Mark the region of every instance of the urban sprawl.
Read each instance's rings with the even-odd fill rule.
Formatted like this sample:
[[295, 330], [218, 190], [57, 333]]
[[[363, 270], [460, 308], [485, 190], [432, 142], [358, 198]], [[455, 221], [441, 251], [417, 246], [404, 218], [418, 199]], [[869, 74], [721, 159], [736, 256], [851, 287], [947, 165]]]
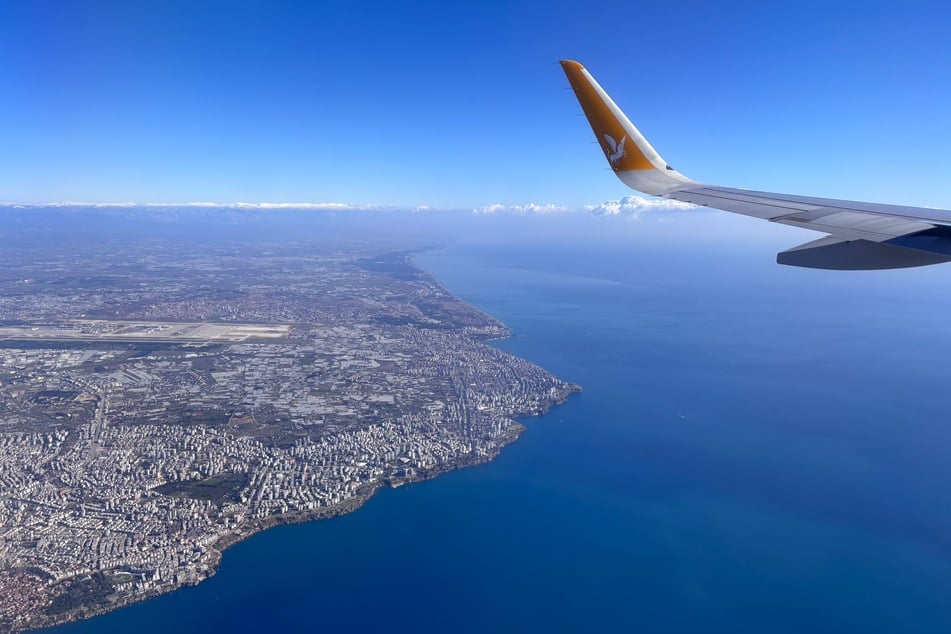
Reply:
[[363, 246], [173, 244], [157, 240], [64, 250], [28, 243], [3, 249], [0, 291], [0, 630], [30, 629], [90, 616], [210, 577], [227, 545], [275, 524], [326, 517], [354, 510], [380, 486], [396, 486], [491, 458], [523, 429], [514, 418], [542, 413], [579, 388], [485, 342], [509, 335], [505, 326], [449, 294], [429, 276], [413, 267], [408, 253], [382, 253]]

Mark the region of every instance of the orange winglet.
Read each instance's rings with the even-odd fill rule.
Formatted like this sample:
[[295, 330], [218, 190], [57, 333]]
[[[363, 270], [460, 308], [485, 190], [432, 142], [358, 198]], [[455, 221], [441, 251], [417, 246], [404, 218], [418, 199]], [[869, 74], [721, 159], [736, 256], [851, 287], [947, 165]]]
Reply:
[[607, 159], [612, 169], [616, 172], [635, 170], [653, 170], [657, 168], [640, 150], [626, 128], [626, 118], [616, 105], [579, 62], [563, 59], [560, 63]]

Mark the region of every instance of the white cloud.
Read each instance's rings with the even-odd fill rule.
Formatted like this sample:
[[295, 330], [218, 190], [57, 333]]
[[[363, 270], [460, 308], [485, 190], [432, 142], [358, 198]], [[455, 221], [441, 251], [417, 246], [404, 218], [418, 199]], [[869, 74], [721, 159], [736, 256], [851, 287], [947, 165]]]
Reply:
[[165, 203], [146, 203], [141, 206], [152, 208], [183, 207], [206, 208], [216, 208], [222, 206], [217, 203], [211, 202], [190, 202], [186, 203], [177, 204]]
[[508, 211], [508, 207], [498, 203], [493, 204], [473, 209], [473, 212], [477, 214], [491, 214]]
[[262, 210], [287, 209], [312, 210], [382, 210], [388, 208], [372, 205], [356, 205], [347, 203], [329, 202], [314, 203], [300, 202], [283, 203], [265, 202], [252, 203], [244, 202], [221, 203], [213, 202], [151, 203], [113, 202], [98, 203], [66, 201], [68, 202], [53, 202], [28, 204], [24, 203], [0, 202], [0, 206], [22, 208], [65, 208], [69, 207], [92, 208], [130, 208], [141, 207], [154, 209], [169, 208], [235, 209]]
[[373, 205], [355, 205], [347, 203], [326, 202], [316, 203], [271, 203], [267, 202], [255, 203], [244, 203], [241, 202], [218, 205], [225, 208], [244, 209], [293, 209], [316, 210], [379, 210], [384, 208]]
[[[68, 202], [28, 203], [0, 202], [0, 207], [31, 208], [77, 208], [128, 209], [134, 208], [167, 209], [194, 208], [199, 209], [260, 210], [365, 211], [380, 211], [406, 209], [418, 211], [434, 211], [432, 207], [425, 205], [413, 207], [388, 207], [337, 202], [239, 202], [221, 203], [209, 201], [200, 201], [176, 203], [88, 202]], [[662, 198], [649, 198], [636, 195], [631, 195], [620, 199], [574, 208], [553, 204], [528, 203], [523, 205], [508, 205], [497, 203], [473, 209], [475, 214], [492, 214], [507, 213], [523, 215], [541, 215], [573, 212], [607, 216], [639, 217], [642, 213], [660, 210], [682, 210], [694, 208], [690, 204]]]
[[540, 205], [533, 203], [529, 203], [525, 205], [505, 205], [497, 203], [474, 209], [473, 212], [479, 214], [509, 213], [522, 214], [539, 214], [560, 213], [570, 211], [569, 208], [552, 204]]
[[608, 201], [595, 205], [588, 205], [584, 207], [584, 211], [597, 215], [637, 217], [643, 213], [661, 210], [686, 210], [696, 208], [692, 204], [674, 200], [661, 198], [647, 198], [635, 195], [630, 195], [617, 200]]
[[637, 217], [643, 213], [658, 210], [686, 210], [696, 207], [691, 204], [673, 200], [660, 198], [649, 198], [636, 195], [631, 195], [620, 199], [607, 201], [598, 204], [586, 205], [580, 208], [571, 208], [552, 204], [540, 205], [533, 203], [522, 205], [506, 205], [497, 203], [474, 209], [473, 213], [480, 214], [510, 213], [521, 214], [541, 214], [571, 212], [584, 212], [596, 215]]
[[37, 207], [50, 208], [74, 207], [97, 208], [129, 208], [139, 206], [137, 203], [129, 202], [112, 202], [100, 203], [84, 202], [66, 201], [65, 202], [27, 203], [0, 202], [0, 206], [8, 207], [27, 208]]

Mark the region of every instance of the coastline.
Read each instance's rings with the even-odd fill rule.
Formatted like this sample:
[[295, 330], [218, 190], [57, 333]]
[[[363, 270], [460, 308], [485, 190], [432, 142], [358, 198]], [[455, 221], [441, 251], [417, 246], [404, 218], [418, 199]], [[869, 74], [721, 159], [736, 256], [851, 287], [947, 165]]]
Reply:
[[[638, 254], [599, 253], [588, 244], [574, 256], [578, 266], [569, 271], [563, 247], [539, 250], [461, 245], [418, 260], [458, 295], [505, 321], [514, 337], [494, 344], [585, 387], [585, 393], [538, 420], [520, 420], [529, 431], [489, 463], [398, 491], [382, 491], [356, 514], [266, 531], [229, 549], [218, 575], [202, 584], [53, 630], [51, 634], [143, 634], [330, 630], [478, 634], [493, 631], [806, 631], [833, 628], [887, 632], [951, 632], [951, 613], [940, 582], [951, 578], [951, 564], [940, 558], [948, 513], [939, 503], [948, 471], [940, 406], [919, 396], [934, 380], [934, 363], [910, 369], [902, 363], [912, 348], [932, 360], [938, 319], [931, 313], [911, 318], [915, 328], [875, 354], [888, 368], [861, 364], [868, 337], [896, 335], [887, 309], [895, 299], [886, 293], [858, 292], [855, 300], [875, 308], [854, 339], [837, 336], [852, 323], [848, 310], [837, 304], [853, 280], [817, 288], [809, 278], [774, 287], [772, 276], [745, 275], [753, 288], [707, 289], [702, 267], [667, 270], [656, 280], [684, 293], [638, 284], [644, 275]], [[828, 358], [830, 376], [849, 376], [880, 391], [897, 386], [904, 409], [884, 412], [874, 398], [852, 407], [836, 382], [820, 384], [799, 370], [818, 350], [840, 351]], [[769, 336], [776, 326], [761, 321], [763, 292], [785, 310], [777, 313], [783, 327], [814, 346], [799, 351]], [[709, 314], [711, 293], [724, 292], [738, 303], [724, 314]], [[749, 337], [756, 337], [770, 353], [789, 352], [788, 364], [749, 350]], [[625, 280], [624, 286], [589, 283], [574, 274]], [[815, 401], [829, 404], [828, 419], [814, 421]], [[732, 270], [735, 257], [726, 253], [716, 267]], [[814, 457], [811, 470], [800, 469], [804, 454]], [[830, 328], [816, 340], [814, 324]], [[908, 513], [895, 515], [896, 499]], [[794, 395], [812, 391], [807, 402]]]
[[[466, 456], [452, 463], [422, 472], [410, 478], [394, 479], [369, 483], [359, 488], [356, 495], [338, 504], [313, 511], [285, 513], [254, 521], [220, 538], [211, 546], [207, 574], [194, 581], [164, 586], [152, 592], [120, 598], [108, 606], [97, 608], [84, 608], [61, 616], [65, 617], [28, 625], [23, 628], [0, 629], [0, 632], [23, 632], [51, 628], [93, 618], [188, 587], [197, 585], [215, 576], [219, 569], [227, 549], [255, 535], [279, 526], [299, 524], [329, 519], [353, 513], [361, 508], [383, 487], [396, 488], [404, 485], [427, 481], [450, 472], [487, 463], [497, 458], [504, 447], [515, 442], [528, 429], [520, 423], [514, 422], [499, 437], [492, 453]], [[572, 384], [572, 389], [566, 392], [561, 399], [552, 401], [544, 411], [521, 415], [517, 418], [544, 416], [555, 406], [563, 404], [571, 394], [580, 393], [582, 387]]]
[[[0, 631], [27, 631], [50, 628], [97, 617], [127, 606], [168, 594], [188, 586], [195, 586], [217, 574], [227, 549], [257, 534], [278, 526], [307, 523], [342, 516], [358, 510], [372, 498], [381, 487], [397, 488], [406, 484], [426, 481], [450, 472], [487, 463], [497, 458], [503, 448], [517, 440], [527, 428], [517, 420], [545, 415], [555, 406], [563, 404], [571, 395], [583, 391], [580, 385], [566, 382], [564, 389], [539, 398], [535, 407], [529, 411], [519, 411], [504, 417], [509, 423], [499, 435], [493, 438], [486, 451], [466, 454], [444, 464], [439, 464], [432, 468], [415, 470], [412, 475], [398, 478], [385, 478], [368, 482], [358, 487], [353, 496], [333, 505], [307, 511], [291, 511], [245, 522], [228, 533], [216, 539], [208, 548], [208, 558], [199, 577], [181, 582], [164, 585], [142, 593], [130, 595], [111, 595], [109, 605], [90, 605], [23, 624], [0, 624]], [[513, 332], [507, 325], [448, 291], [433, 275], [417, 266], [413, 260], [414, 253], [405, 253], [405, 262], [429, 283], [434, 285], [468, 309], [489, 318], [499, 326], [501, 333], [491, 335], [468, 333], [471, 338], [487, 343], [509, 339]]]

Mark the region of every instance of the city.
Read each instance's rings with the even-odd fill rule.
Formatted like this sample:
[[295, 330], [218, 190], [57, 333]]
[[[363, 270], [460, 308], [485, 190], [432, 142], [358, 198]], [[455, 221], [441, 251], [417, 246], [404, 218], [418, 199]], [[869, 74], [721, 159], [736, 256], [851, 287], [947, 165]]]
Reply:
[[332, 249], [288, 245], [268, 250], [234, 244], [212, 247], [160, 242], [65, 251], [37, 244], [6, 248], [0, 300], [0, 562], [0, 625], [9, 630], [30, 629], [90, 616], [210, 577], [227, 545], [272, 525], [328, 517], [357, 509], [379, 486], [397, 486], [491, 459], [523, 430], [516, 417], [541, 414], [579, 388], [485, 342], [510, 334], [504, 325], [451, 295], [426, 274], [414, 269], [409, 252], [378, 253], [368, 245], [337, 245]]

